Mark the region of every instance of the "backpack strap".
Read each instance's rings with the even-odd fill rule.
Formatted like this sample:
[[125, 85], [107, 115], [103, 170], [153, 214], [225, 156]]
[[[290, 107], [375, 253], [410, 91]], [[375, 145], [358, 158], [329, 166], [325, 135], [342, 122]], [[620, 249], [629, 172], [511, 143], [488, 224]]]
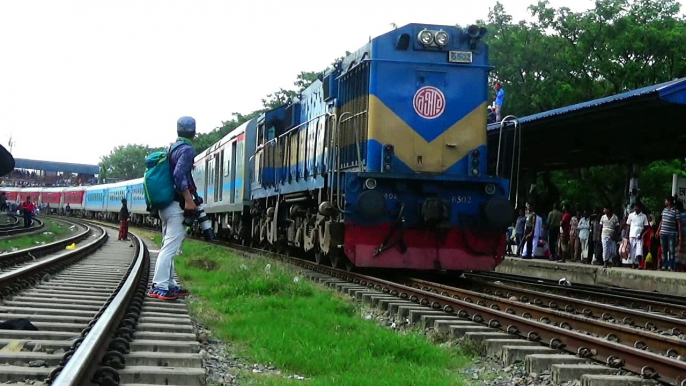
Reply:
[[182, 137], [178, 137], [176, 141], [170, 145], [167, 149], [167, 153], [170, 158], [172, 153], [176, 148], [177, 148], [185, 144], [192, 146], [191, 142], [187, 139]]
[[[172, 161], [172, 152], [178, 148], [184, 145], [192, 146], [191, 142], [187, 139], [182, 137], [178, 137], [176, 141], [169, 146], [167, 150], [167, 155], [171, 173], [173, 178], [174, 169], [176, 165]], [[178, 198], [180, 198], [180, 193], [179, 195], [177, 191]], [[192, 177], [191, 180], [192, 182]]]

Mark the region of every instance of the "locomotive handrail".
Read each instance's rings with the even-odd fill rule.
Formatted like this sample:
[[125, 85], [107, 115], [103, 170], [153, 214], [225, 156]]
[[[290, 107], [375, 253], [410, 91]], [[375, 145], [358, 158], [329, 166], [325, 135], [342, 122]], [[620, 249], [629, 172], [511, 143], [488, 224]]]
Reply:
[[341, 136], [341, 125], [344, 120], [343, 116], [349, 115], [353, 118], [353, 114], [350, 112], [343, 112], [336, 123], [336, 171], [335, 169], [336, 177], [336, 208], [342, 213], [341, 200], [341, 181], [340, 174], [341, 176], [340, 158], [341, 148], [340, 150]]
[[303, 122], [296, 126], [290, 129], [286, 132], [266, 142], [262, 145], [258, 146], [255, 151], [256, 152], [263, 149], [266, 145], [274, 141], [276, 141], [280, 138], [285, 136], [289, 134], [293, 131], [298, 129], [302, 126], [320, 118], [325, 116], [334, 115], [336, 115], [332, 113], [327, 112], [325, 113], [320, 115], [312, 118], [307, 121]]
[[[521, 127], [519, 126], [519, 122], [515, 117], [515, 136], [518, 147], [516, 148], [517, 154], [517, 172], [515, 181], [516, 185], [515, 198], [515, 207], [518, 207], [519, 185], [519, 181], [521, 166], [521, 150], [522, 146], [521, 137]], [[513, 151], [513, 155], [512, 170], [510, 178], [512, 180], [514, 176], [514, 148]], [[511, 196], [512, 190], [512, 186], [510, 186], [508, 199], [509, 201]], [[515, 146], [513, 144], [513, 149]]]
[[[356, 141], [356, 145], [358, 162], [358, 166], [362, 169], [361, 149], [360, 148], [358, 135], [357, 130], [354, 130], [354, 133]], [[368, 109], [363, 111], [359, 112], [345, 119], [340, 120], [339, 123], [341, 125], [344, 123], [357, 117], [368, 113]], [[351, 114], [353, 114], [349, 112], [347, 112], [345, 113]]]
[[517, 116], [509, 115], [502, 119], [500, 126], [499, 135], [498, 149], [496, 167], [496, 177], [500, 177], [499, 165], [500, 161], [501, 150], [502, 136], [503, 129], [505, 125], [505, 122], [510, 118], [514, 119], [515, 123], [515, 131], [518, 126], [519, 122], [516, 117]]
[[278, 141], [280, 138], [289, 134], [293, 131], [298, 129], [302, 126], [320, 118], [326, 116], [335, 116], [334, 113], [327, 112], [320, 115], [298, 125], [290, 129], [286, 132], [256, 147], [255, 152], [249, 158], [248, 162], [251, 162], [260, 150], [261, 152], [264, 148], [272, 142]]

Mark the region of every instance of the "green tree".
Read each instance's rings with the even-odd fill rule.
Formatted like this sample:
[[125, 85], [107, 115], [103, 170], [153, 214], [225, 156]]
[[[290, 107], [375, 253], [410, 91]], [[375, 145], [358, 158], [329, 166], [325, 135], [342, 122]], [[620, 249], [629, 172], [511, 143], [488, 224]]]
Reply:
[[199, 133], [193, 141], [193, 145], [197, 155], [198, 154], [206, 150], [210, 146], [215, 143], [235, 129], [244, 123], [254, 118], [264, 111], [262, 110], [257, 110], [245, 115], [236, 112], [232, 113], [233, 118], [228, 121], [223, 121], [221, 127], [218, 127], [207, 133]]
[[[491, 9], [485, 23], [489, 30], [487, 38], [491, 63], [495, 68], [491, 75], [493, 79], [501, 82], [506, 90], [504, 113], [523, 116], [602, 97], [686, 76], [686, 23], [675, 0], [598, 0], [594, 9], [582, 12], [573, 12], [565, 7], [554, 9], [545, 0], [529, 7], [535, 22], [515, 22], [499, 2]], [[586, 207], [610, 204], [616, 207], [624, 205], [629, 175], [626, 164], [542, 174], [538, 176], [539, 194], [547, 204], [561, 199]], [[682, 162], [678, 160], [667, 160], [642, 165], [639, 181], [641, 199], [649, 208], [659, 209], [663, 197], [671, 191], [671, 173], [683, 174]]]
[[299, 95], [304, 90], [308, 87], [321, 76], [323, 75], [325, 71], [317, 72], [307, 71], [303, 71], [297, 75], [296, 80], [293, 84], [297, 88], [294, 90], [287, 90], [282, 88], [275, 92], [267, 95], [267, 98], [262, 99], [262, 103], [265, 110], [270, 110], [288, 103], [291, 100]]
[[152, 148], [144, 145], [132, 144], [115, 147], [109, 155], [101, 157], [100, 168], [100, 180], [111, 179], [133, 179], [142, 177], [145, 172], [145, 159], [150, 153], [161, 150], [161, 148]]

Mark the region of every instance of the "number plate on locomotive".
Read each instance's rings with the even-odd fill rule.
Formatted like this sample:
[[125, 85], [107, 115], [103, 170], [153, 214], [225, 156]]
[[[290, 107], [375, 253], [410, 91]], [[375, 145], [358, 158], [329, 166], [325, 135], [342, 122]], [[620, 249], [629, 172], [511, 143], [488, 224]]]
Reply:
[[472, 63], [472, 52], [466, 51], [468, 52], [462, 51], [450, 51], [449, 54], [449, 62], [452, 63]]

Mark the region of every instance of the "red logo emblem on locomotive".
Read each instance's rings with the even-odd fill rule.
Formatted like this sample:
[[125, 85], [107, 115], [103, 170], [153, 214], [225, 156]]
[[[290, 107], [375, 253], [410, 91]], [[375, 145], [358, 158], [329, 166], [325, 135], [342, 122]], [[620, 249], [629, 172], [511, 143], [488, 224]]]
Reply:
[[445, 95], [437, 88], [429, 86], [426, 86], [419, 89], [416, 93], [413, 100], [413, 107], [418, 115], [426, 119], [433, 119], [439, 117], [445, 111]]

